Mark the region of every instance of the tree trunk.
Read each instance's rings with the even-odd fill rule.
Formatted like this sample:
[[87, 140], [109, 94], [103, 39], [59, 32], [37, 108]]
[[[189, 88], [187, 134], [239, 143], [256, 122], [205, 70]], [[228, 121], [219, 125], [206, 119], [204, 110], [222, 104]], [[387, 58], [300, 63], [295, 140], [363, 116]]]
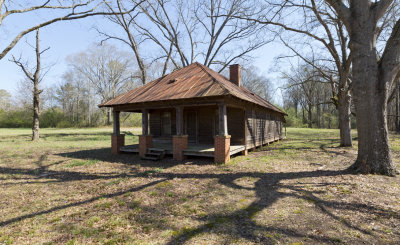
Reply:
[[352, 24], [351, 39], [351, 43], [350, 47], [353, 54], [353, 92], [356, 111], [358, 138], [358, 157], [352, 168], [364, 173], [378, 173], [392, 176], [396, 174], [395, 166], [393, 162], [389, 144], [387, 121], [387, 106], [388, 92], [387, 83], [382, 80], [381, 69], [378, 65], [375, 37], [375, 23], [370, 20], [364, 20], [369, 17], [360, 14], [360, 19]]
[[328, 120], [328, 128], [331, 129], [331, 117], [329, 117]]
[[39, 117], [40, 113], [39, 108], [39, 98], [40, 92], [38, 86], [38, 81], [36, 81], [34, 82], [33, 101], [33, 121], [32, 136], [32, 140], [34, 141], [39, 139]]
[[308, 127], [311, 128], [312, 128], [312, 108], [310, 104], [308, 107]]
[[400, 89], [399, 84], [400, 86], [400, 81], [397, 81], [396, 83], [396, 87], [395, 104], [395, 121], [396, 131], [399, 132], [400, 130], [399, 113], [399, 99]]
[[315, 105], [318, 107], [316, 107], [317, 111], [316, 109], [317, 115], [316, 114], [317, 123], [317, 128], [321, 128], [321, 111], [320, 104]]
[[32, 139], [34, 141], [39, 139], [39, 126], [40, 106], [39, 108], [40, 97], [39, 97], [41, 92], [39, 89], [40, 75], [41, 65], [40, 54], [41, 56], [40, 47], [40, 39], [39, 35], [40, 35], [39, 29], [37, 29], [36, 34], [36, 67], [34, 75], [32, 81], [34, 86], [33, 87], [33, 118]]
[[350, 119], [351, 111], [350, 104], [351, 106], [351, 97], [349, 93], [344, 91], [339, 91], [338, 98], [338, 108], [339, 118], [340, 140], [340, 146], [343, 147], [352, 147], [351, 127], [351, 123]]
[[[389, 143], [387, 121], [386, 112], [387, 114], [387, 107], [386, 102], [373, 86], [369, 86], [364, 91], [355, 93], [356, 116], [357, 120], [358, 142], [358, 157], [353, 167], [363, 173], [376, 173], [390, 175], [395, 175], [395, 167], [393, 163]], [[370, 98], [367, 102], [363, 102], [364, 95]]]
[[107, 108], [107, 125], [111, 125], [112, 121], [111, 123], [112, 112], [112, 109], [111, 108]]

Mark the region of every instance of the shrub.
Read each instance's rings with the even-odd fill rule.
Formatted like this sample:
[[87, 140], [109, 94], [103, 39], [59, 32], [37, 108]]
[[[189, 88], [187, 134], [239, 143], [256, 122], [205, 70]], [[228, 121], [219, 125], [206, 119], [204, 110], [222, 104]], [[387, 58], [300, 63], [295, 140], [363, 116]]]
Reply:
[[49, 109], [41, 113], [40, 118], [40, 126], [44, 128], [53, 127], [53, 128], [58, 126], [58, 124], [62, 122], [64, 119], [63, 113], [62, 110], [56, 107]]
[[31, 111], [25, 110], [15, 110], [7, 112], [3, 111], [0, 114], [0, 127], [5, 128], [18, 128], [23, 127], [27, 128], [32, 127], [32, 115]]

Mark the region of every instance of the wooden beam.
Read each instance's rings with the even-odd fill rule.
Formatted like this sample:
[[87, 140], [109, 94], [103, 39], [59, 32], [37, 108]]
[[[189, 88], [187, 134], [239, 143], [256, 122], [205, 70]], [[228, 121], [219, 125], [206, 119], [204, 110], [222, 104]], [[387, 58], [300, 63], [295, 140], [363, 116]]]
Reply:
[[224, 135], [224, 136], [228, 135], [227, 122], [227, 115], [226, 104], [220, 104], [218, 105], [219, 109], [219, 135]]
[[113, 113], [113, 134], [116, 135], [120, 135], [120, 112], [114, 110]]
[[142, 135], [146, 135], [150, 134], [148, 132], [148, 110], [146, 109], [142, 109]]
[[183, 108], [182, 106], [178, 106], [177, 108], [176, 106], [176, 135], [183, 135]]
[[173, 108], [178, 106], [187, 107], [198, 107], [213, 106], [217, 106], [218, 103], [206, 103], [186, 104], [181, 104], [183, 103], [177, 104], [167, 104], [163, 103], [165, 104], [153, 105], [140, 105], [122, 106], [118, 106], [112, 107], [118, 109], [119, 111], [134, 112], [138, 111], [140, 112], [142, 108], [153, 109], [164, 109]]
[[224, 99], [222, 96], [216, 96], [214, 97], [201, 98], [193, 99], [183, 99], [177, 100], [159, 101], [145, 102], [141, 102], [129, 104], [110, 106], [111, 107], [120, 111], [127, 111], [140, 110], [143, 108], [151, 109], [155, 109], [172, 108], [178, 106], [185, 106], [183, 107], [192, 106], [194, 107], [199, 106], [215, 106], [219, 103], [223, 103]]
[[248, 125], [247, 118], [247, 114], [246, 107], [243, 112], [244, 114], [243, 119], [244, 117], [244, 129], [243, 136], [244, 134], [243, 146], [244, 144], [247, 150], [247, 143], [248, 131], [247, 129]]

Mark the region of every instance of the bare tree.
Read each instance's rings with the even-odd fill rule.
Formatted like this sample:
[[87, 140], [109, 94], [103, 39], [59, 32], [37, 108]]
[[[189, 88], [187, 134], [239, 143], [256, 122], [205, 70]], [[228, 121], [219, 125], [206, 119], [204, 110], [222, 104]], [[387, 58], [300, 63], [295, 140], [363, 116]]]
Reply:
[[9, 110], [11, 105], [10, 101], [11, 99], [11, 95], [8, 91], [4, 89], [0, 89], [0, 110]]
[[260, 73], [257, 67], [251, 66], [247, 66], [242, 69], [242, 83], [244, 87], [245, 87], [254, 93], [267, 100], [270, 101], [272, 100], [272, 92], [273, 94], [271, 81], [266, 77], [261, 74]]
[[[118, 51], [114, 46], [108, 45], [98, 47], [94, 47], [85, 52], [79, 53], [68, 58], [69, 64], [73, 73], [78, 74], [84, 79], [89, 82], [94, 89], [97, 95], [101, 97], [101, 102], [107, 101], [136, 86], [135, 79], [135, 72], [132, 67], [133, 63], [131, 57], [122, 52]], [[107, 115], [107, 123], [111, 125], [111, 110], [108, 108]]]
[[[215, 0], [211, 1], [198, 0], [194, 1], [172, 0], [149, 0], [140, 4], [141, 11], [140, 18], [136, 18], [136, 15], [125, 15], [125, 23], [123, 18], [113, 18], [113, 22], [122, 26], [125, 31], [129, 30], [128, 37], [120, 40], [130, 44], [134, 43], [129, 38], [135, 32], [140, 39], [136, 40], [136, 46], [143, 42], [147, 43], [146, 47], [154, 47], [148, 55], [152, 54], [148, 61], [149, 64], [162, 60], [164, 65], [163, 74], [167, 71], [169, 64], [172, 64], [173, 69], [186, 66], [196, 61], [200, 62], [207, 66], [217, 66], [220, 72], [232, 62], [249, 57], [250, 53], [269, 41], [258, 35], [259, 28], [256, 24], [236, 19], [231, 16], [246, 10], [250, 11], [253, 6], [245, 1], [238, 0], [230, 1]], [[105, 38], [115, 38], [117, 37], [104, 33]]]
[[[34, 24], [32, 26], [25, 29], [17, 30], [17, 33], [15, 37], [11, 38], [10, 42], [0, 49], [0, 59], [2, 59], [26, 34], [57, 22], [62, 21], [76, 20], [92, 16], [103, 15], [113, 15], [117, 13], [110, 13], [106, 11], [100, 11], [107, 1], [103, 0], [70, 0], [64, 1], [52, 0], [30, 1], [26, 1], [0, 0], [0, 28], [3, 28], [3, 23], [8, 17], [15, 16], [19, 16], [23, 19], [30, 14], [34, 13], [38, 14], [44, 10], [48, 10], [50, 14], [45, 15], [44, 19], [42, 22]], [[134, 7], [121, 14], [133, 11], [136, 6]]]
[[358, 157], [353, 167], [358, 170], [364, 173], [378, 173], [388, 175], [395, 175], [397, 171], [393, 161], [389, 144], [387, 121], [387, 105], [390, 88], [392, 88], [396, 77], [400, 70], [400, 21], [397, 16], [395, 24], [391, 31], [391, 35], [383, 47], [384, 52], [380, 56], [377, 49], [377, 33], [379, 33], [378, 25], [382, 18], [388, 10], [392, 3], [397, 3], [397, 1], [389, 0], [383, 0], [372, 2], [369, 0], [351, 0], [348, 5], [342, 1], [334, 0], [325, 0], [333, 8], [334, 8], [338, 16], [345, 26], [349, 34], [350, 43], [349, 45], [353, 56], [352, 63], [353, 85], [353, 94], [356, 111], [358, 138]]
[[[112, 39], [117, 40], [129, 46], [134, 54], [136, 59], [140, 74], [139, 78], [144, 85], [147, 81], [147, 68], [139, 48], [139, 44], [143, 42], [143, 41], [140, 35], [137, 35], [135, 23], [135, 19], [139, 14], [139, 12], [133, 10], [139, 5], [134, 1], [127, 1], [115, 0], [115, 6], [110, 3], [106, 3], [107, 9], [112, 15], [107, 16], [107, 19], [118, 26], [123, 30], [124, 35], [121, 36], [114, 34], [109, 33], [97, 28], [97, 31], [106, 38], [102, 42]], [[132, 11], [127, 11], [127, 9], [132, 9]], [[165, 70], [163, 74], [165, 74]], [[168, 63], [168, 61], [165, 62]]]
[[[348, 42], [347, 33], [342, 23], [334, 11], [329, 6], [318, 0], [298, 1], [299, 0], [277, 1], [271, 1], [265, 0], [267, 10], [256, 16], [244, 15], [235, 17], [278, 28], [275, 32], [279, 34], [282, 29], [292, 34], [297, 34], [296, 39], [300, 34], [302, 41], [298, 48], [293, 47], [294, 40], [289, 44], [285, 37], [281, 39], [282, 43], [290, 49], [294, 53], [310, 65], [314, 66], [326, 80], [330, 81], [332, 90], [332, 100], [338, 110], [339, 114], [340, 146], [352, 146], [350, 118], [351, 112], [350, 108], [351, 102], [351, 82], [350, 78], [351, 64], [351, 55], [348, 51]], [[315, 43], [314, 45], [310, 45], [312, 49], [316, 49], [319, 45], [328, 53], [328, 57], [324, 57], [325, 61], [332, 63], [336, 74], [332, 75], [332, 71], [326, 70], [310, 59], [301, 51], [305, 45], [304, 40]], [[293, 21], [295, 15], [299, 15], [302, 21]], [[292, 16], [292, 18], [284, 18], [287, 16]]]
[[21, 58], [17, 59], [13, 56], [11, 61], [20, 67], [23, 72], [27, 78], [32, 82], [33, 86], [33, 121], [32, 136], [32, 140], [34, 141], [39, 139], [39, 128], [40, 106], [40, 94], [44, 91], [39, 88], [39, 84], [42, 80], [45, 74], [41, 74], [42, 70], [41, 63], [41, 55], [50, 48], [47, 48], [41, 51], [40, 46], [39, 28], [36, 31], [36, 43], [35, 50], [36, 60], [36, 64], [35, 68], [31, 70], [26, 62], [25, 64], [21, 62]]
[[[385, 15], [393, 4], [399, 4], [394, 0], [382, 0], [378, 1], [364, 0], [338, 0], [276, 1], [267, 1], [268, 14], [264, 16], [254, 18], [250, 16], [238, 16], [238, 18], [280, 27], [286, 30], [299, 31], [289, 26], [285, 21], [285, 15], [281, 11], [288, 5], [299, 6], [303, 9], [308, 9], [310, 5], [312, 11], [314, 7], [326, 6], [333, 11], [348, 33], [348, 43], [351, 57], [352, 88], [356, 113], [358, 136], [358, 158], [353, 167], [359, 171], [366, 173], [377, 173], [389, 175], [393, 175], [397, 173], [391, 154], [388, 138], [387, 117], [387, 105], [388, 95], [393, 87], [393, 82], [400, 69], [400, 21], [396, 15], [394, 25], [381, 25], [385, 20]], [[384, 27], [389, 28], [387, 32], [392, 34], [381, 45], [382, 55], [377, 47], [378, 38]], [[325, 43], [326, 49], [334, 55], [333, 42], [323, 39], [319, 41]], [[323, 21], [318, 21], [314, 27], [318, 29], [327, 30]], [[310, 36], [310, 32], [299, 30], [302, 34]], [[277, 10], [271, 12], [271, 7]], [[324, 16], [330, 13], [322, 12]], [[313, 38], [318, 40], [317, 36]]]
[[[290, 73], [282, 72], [283, 77], [286, 81], [285, 90], [285, 95], [287, 99], [291, 99], [296, 111], [299, 104], [303, 111], [307, 110], [307, 118], [303, 114], [303, 123], [307, 122], [309, 128], [312, 128], [314, 121], [318, 128], [322, 127], [322, 105], [330, 104], [327, 91], [330, 83], [324, 80], [317, 69], [307, 63], [303, 64], [291, 69]], [[314, 120], [313, 117], [313, 111], [316, 111]], [[297, 117], [297, 110], [296, 115]]]

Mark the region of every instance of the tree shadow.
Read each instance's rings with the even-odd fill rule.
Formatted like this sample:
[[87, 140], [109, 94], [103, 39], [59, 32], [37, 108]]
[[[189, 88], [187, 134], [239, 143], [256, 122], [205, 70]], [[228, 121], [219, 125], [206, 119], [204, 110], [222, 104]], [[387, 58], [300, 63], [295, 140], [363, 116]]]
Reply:
[[[88, 133], [80, 132], [57, 133], [42, 133], [40, 137], [43, 141], [50, 140], [58, 139], [61, 141], [70, 141], [74, 142], [77, 141], [81, 141], [93, 139], [106, 138], [110, 137], [112, 134], [112, 132], [107, 132], [101, 131], [103, 132], [92, 132]], [[121, 131], [121, 133], [126, 135], [126, 136], [139, 138], [137, 134], [136, 136], [133, 132], [129, 131]]]
[[[324, 144], [322, 144], [318, 147], [324, 152], [333, 155], [339, 156], [349, 157], [347, 158], [353, 157], [353, 154], [350, 153], [344, 150], [345, 148], [338, 146], [333, 146], [328, 143]], [[331, 150], [334, 149], [336, 150]]]
[[[352, 174], [346, 170], [334, 171], [330, 170], [320, 170], [316, 171], [308, 171], [284, 173], [270, 173], [250, 172], [228, 173], [172, 173], [154, 172], [144, 181], [146, 183], [116, 192], [99, 195], [82, 201], [74, 202], [19, 216], [0, 222], [0, 227], [37, 216], [94, 202], [102, 198], [109, 198], [118, 197], [130, 192], [136, 192], [168, 180], [177, 179], [215, 179], [218, 183], [235, 190], [253, 190], [257, 199], [244, 208], [227, 213], [222, 211], [211, 214], [198, 218], [203, 224], [195, 228], [186, 229], [170, 238], [168, 244], [184, 244], [194, 237], [203, 233], [216, 233], [220, 235], [221, 231], [215, 228], [229, 222], [233, 228], [226, 235], [234, 235], [252, 242], [268, 244], [273, 242], [270, 237], [263, 235], [259, 232], [275, 232], [297, 238], [309, 237], [313, 242], [324, 243], [333, 243], [338, 241], [333, 238], [321, 235], [312, 235], [293, 229], [259, 224], [252, 219], [256, 214], [269, 207], [280, 199], [291, 197], [308, 201], [312, 201], [321, 213], [344, 225], [349, 229], [358, 231], [366, 235], [375, 236], [371, 232], [342, 219], [333, 213], [330, 209], [354, 211], [394, 218], [400, 220], [400, 215], [379, 207], [356, 202], [332, 201], [323, 200], [317, 196], [318, 192], [306, 190], [305, 183], [287, 184], [282, 181], [318, 177], [340, 176]], [[103, 179], [121, 177], [123, 175], [102, 175], [60, 171], [50, 171], [58, 181]], [[253, 187], [242, 186], [236, 183], [237, 179], [248, 177], [258, 178]], [[31, 170], [13, 169], [0, 168], [0, 172], [34, 174]], [[137, 172], [125, 175], [123, 177], [130, 178], [146, 177], [150, 173]], [[313, 183], [319, 185], [331, 185], [329, 182]], [[156, 205], [165, 205], [163, 202]], [[179, 203], [179, 197], [175, 200]], [[149, 215], [161, 215], [155, 213]], [[290, 193], [284, 190], [291, 190]]]
[[[346, 170], [340, 171], [317, 171], [307, 172], [285, 173], [258, 174], [253, 173], [226, 175], [219, 175], [218, 179], [219, 183], [237, 189], [245, 189], [249, 190], [253, 189], [256, 193], [257, 199], [245, 208], [227, 214], [223, 212], [207, 216], [201, 219], [205, 224], [193, 229], [187, 229], [177, 236], [171, 238], [168, 244], [184, 244], [195, 236], [205, 233], [212, 233], [216, 231], [215, 227], [229, 222], [235, 231], [227, 231], [227, 235], [232, 235], [232, 232], [247, 240], [257, 243], [271, 244], [275, 243], [271, 237], [260, 235], [260, 232], [277, 232], [291, 237], [302, 238], [306, 237], [314, 242], [323, 243], [336, 243], [338, 239], [325, 236], [313, 235], [300, 232], [292, 229], [265, 225], [265, 226], [257, 224], [253, 219], [256, 214], [269, 207], [278, 200], [287, 197], [292, 197], [313, 202], [321, 213], [326, 215], [332, 219], [341, 223], [350, 229], [359, 231], [364, 234], [374, 236], [370, 231], [357, 226], [343, 219], [329, 210], [331, 208], [355, 211], [400, 219], [400, 215], [392, 213], [394, 211], [382, 209], [371, 205], [359, 203], [350, 203], [324, 200], [317, 197], [315, 192], [308, 191], [296, 185], [281, 184], [282, 180], [307, 178], [311, 177], [334, 176], [352, 174]], [[259, 179], [255, 184], [255, 188], [242, 187], [234, 183], [234, 180], [244, 176], [258, 177]], [[289, 194], [281, 189], [292, 190]], [[319, 185], [330, 185], [330, 183], [322, 183]], [[221, 228], [216, 233], [221, 234]]]
[[134, 153], [124, 153], [116, 155], [111, 154], [110, 148], [100, 148], [98, 149], [92, 149], [61, 153], [57, 154], [59, 156], [77, 159], [88, 160], [96, 160], [105, 162], [118, 163], [129, 165], [136, 165], [144, 167], [152, 167], [169, 168], [181, 164], [205, 165], [210, 164], [214, 164], [213, 160], [209, 158], [195, 158], [187, 159], [181, 162], [176, 160], [172, 159], [172, 156], [168, 155], [163, 159], [158, 161], [142, 160], [138, 154]]
[[[85, 180], [108, 179], [123, 178], [142, 176], [147, 176], [160, 170], [156, 169], [167, 169], [181, 164], [188, 165], [207, 165], [214, 164], [214, 162], [208, 158], [202, 158], [188, 159], [182, 162], [177, 161], [168, 156], [160, 161], [142, 160], [138, 154], [127, 153], [116, 155], [111, 154], [110, 148], [99, 148], [97, 149], [82, 150], [55, 154], [56, 155], [67, 158], [77, 159], [85, 161], [90, 160], [94, 160], [108, 164], [111, 163], [123, 164], [129, 166], [130, 170], [128, 173], [112, 174], [96, 174], [65, 170], [57, 171], [48, 169], [49, 167], [65, 163], [68, 159], [58, 161], [49, 165], [45, 165], [42, 163], [46, 160], [49, 153], [42, 154], [36, 162], [37, 168], [33, 169], [23, 168], [0, 167], [0, 173], [11, 175], [26, 175], [31, 177], [16, 177], [0, 178], [0, 180], [12, 179], [17, 180], [25, 180], [25, 182], [9, 183], [2, 183], [1, 186], [28, 184], [40, 183], [43, 184], [74, 181]], [[152, 170], [139, 171], [141, 167], [147, 168], [151, 168]], [[43, 181], [40, 179], [50, 179], [52, 180]]]

